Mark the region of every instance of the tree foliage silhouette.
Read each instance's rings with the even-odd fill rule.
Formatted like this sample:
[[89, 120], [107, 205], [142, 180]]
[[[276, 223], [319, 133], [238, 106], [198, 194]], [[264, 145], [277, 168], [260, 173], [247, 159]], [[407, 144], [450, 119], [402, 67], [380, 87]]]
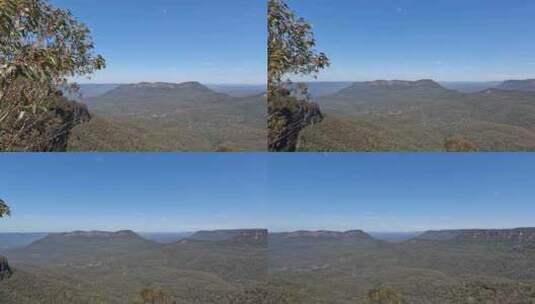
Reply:
[[9, 207], [5, 201], [1, 199], [0, 200], [0, 218], [11, 215], [11, 212]]
[[314, 49], [316, 42], [311, 26], [306, 20], [295, 15], [284, 0], [269, 0], [268, 7], [268, 80], [268, 84], [270, 89], [270, 93], [275, 93], [277, 88], [281, 86], [284, 81], [284, 76], [295, 75], [315, 75], [321, 70], [329, 66], [329, 60], [325, 54]]
[[293, 85], [289, 77], [292, 75], [297, 76], [304, 76], [311, 75], [315, 77], [319, 71], [329, 66], [329, 59], [325, 54], [315, 49], [316, 41], [311, 26], [306, 20], [295, 15], [284, 0], [269, 0], [268, 5], [268, 127], [269, 131], [268, 140], [268, 146], [271, 151], [279, 151], [284, 150], [291, 151], [295, 150], [296, 139], [300, 130], [310, 123], [306, 118], [312, 112], [319, 112], [317, 105], [308, 103], [308, 88], [304, 85]]
[[54, 119], [50, 112], [62, 89], [76, 90], [76, 86], [67, 84], [70, 77], [88, 75], [105, 67], [105, 61], [102, 56], [93, 54], [94, 45], [87, 27], [75, 19], [69, 11], [56, 8], [43, 0], [0, 0], [0, 150], [40, 150], [39, 140], [43, 135], [43, 128], [47, 127], [46, 121]]

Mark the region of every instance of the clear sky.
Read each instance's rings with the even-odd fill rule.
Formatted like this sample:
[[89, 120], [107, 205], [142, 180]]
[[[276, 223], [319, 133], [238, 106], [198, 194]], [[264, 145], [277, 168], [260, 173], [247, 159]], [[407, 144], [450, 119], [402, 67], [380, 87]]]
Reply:
[[535, 154], [303, 154], [180, 154], [0, 154], [0, 196], [11, 204], [13, 216], [0, 222], [0, 232], [48, 232], [97, 229], [104, 230], [129, 229], [148, 232], [178, 232], [205, 229], [266, 227], [274, 231], [306, 229], [332, 229], [337, 230], [364, 229], [368, 231], [419, 231], [429, 229], [462, 228], [508, 228], [522, 226], [535, 226], [535, 176]]
[[535, 78], [535, 40], [532, 35], [535, 24], [535, 1], [528, 0], [374, 0], [287, 0], [291, 7], [314, 26], [319, 49], [326, 52], [332, 60], [332, 67], [321, 75], [319, 80], [335, 80], [414, 79], [430, 78], [441, 81], [479, 81]]
[[96, 50], [107, 59], [108, 68], [96, 74], [91, 81], [80, 79], [80, 83], [126, 83], [146, 81], [165, 81], [169, 82], [198, 81], [205, 83], [243, 83], [264, 84], [266, 80], [266, 0], [157, 0], [143, 1], [121, 0], [49, 0], [59, 8], [69, 9], [77, 19], [83, 22], [91, 29], [96, 45]]

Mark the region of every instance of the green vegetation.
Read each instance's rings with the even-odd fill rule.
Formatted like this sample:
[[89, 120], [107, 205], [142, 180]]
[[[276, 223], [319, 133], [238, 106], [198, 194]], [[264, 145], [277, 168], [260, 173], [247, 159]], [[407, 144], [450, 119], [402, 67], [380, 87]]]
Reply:
[[[101, 56], [91, 53], [94, 47], [88, 28], [77, 20], [68, 12], [54, 7], [43, 0], [1, 0], [0, 6], [0, 151], [48, 151], [65, 149], [68, 132], [79, 121], [80, 108], [62, 98], [58, 88], [67, 87], [69, 77], [89, 75], [105, 67], [105, 61]], [[75, 90], [74, 85], [69, 88]]]
[[375, 239], [361, 231], [271, 233], [267, 243], [254, 241], [260, 231], [243, 230], [239, 231], [200, 232], [197, 237], [210, 240], [186, 239], [167, 244], [148, 241], [129, 231], [115, 232], [80, 232], [50, 235], [25, 248], [8, 250], [17, 271], [11, 279], [0, 282], [0, 297], [14, 303], [143, 303], [228, 304], [257, 303], [263, 304], [330, 303], [352, 304], [497, 303], [530, 303], [535, 301], [535, 230], [526, 228], [514, 230], [474, 230], [429, 232], [424, 235], [399, 243], [391, 243]]
[[514, 91], [507, 91], [492, 89], [474, 93], [462, 93], [446, 89], [429, 79], [415, 82], [393, 81], [394, 82], [381, 81], [358, 83], [328, 96], [318, 97], [315, 101], [320, 104], [326, 117], [323, 122], [306, 128], [301, 134], [298, 145], [300, 150], [309, 151], [447, 151], [454, 152], [491, 151], [535, 151], [535, 96], [534, 92]]
[[95, 114], [92, 120], [75, 128], [70, 136], [68, 149], [72, 151], [205, 151], [236, 150], [262, 151], [266, 150], [266, 122], [265, 97], [261, 95], [242, 97], [234, 97], [216, 92], [196, 82], [180, 83], [145, 83], [119, 86], [99, 96], [87, 99], [90, 110]]
[[146, 288], [141, 291], [139, 297], [141, 298], [135, 303], [144, 304], [173, 304], [177, 302], [172, 301], [165, 293], [164, 291], [160, 290], [156, 290], [148, 288]]
[[401, 298], [398, 293], [394, 290], [390, 288], [383, 288], [385, 287], [377, 289], [373, 289], [368, 292], [368, 299], [367, 303], [372, 304], [402, 304], [403, 302]]
[[314, 75], [323, 69], [329, 66], [329, 60], [324, 53], [319, 53], [314, 49], [316, 42], [310, 24], [303, 19], [296, 16], [291, 10], [284, 0], [269, 0], [268, 5], [268, 128], [268, 146], [270, 151], [295, 151], [299, 132], [306, 126], [320, 121], [322, 117], [317, 105], [308, 102], [308, 90], [305, 84], [294, 86], [289, 79], [283, 79], [290, 75]]

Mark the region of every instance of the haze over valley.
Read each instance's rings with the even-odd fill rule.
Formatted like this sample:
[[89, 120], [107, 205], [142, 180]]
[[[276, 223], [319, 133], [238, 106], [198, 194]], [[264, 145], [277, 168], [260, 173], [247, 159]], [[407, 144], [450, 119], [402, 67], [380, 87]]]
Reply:
[[[66, 11], [75, 19], [87, 27], [89, 51], [100, 54], [102, 65], [92, 73], [71, 73], [58, 85], [70, 107], [62, 107], [60, 112], [67, 116], [68, 128], [60, 129], [48, 150], [119, 152], [238, 151], [266, 151], [266, 111], [265, 0], [236, 0], [226, 3], [209, 0], [191, 0], [175, 1], [157, 0], [134, 5], [126, 0], [116, 0], [103, 11], [88, 3], [59, 0], [43, 0], [58, 9]], [[65, 83], [78, 83], [79, 91], [71, 90], [71, 86], [65, 87]]]
[[529, 151], [535, 150], [535, 80], [511, 80], [498, 83], [461, 83], [451, 82], [439, 83], [432, 80], [407, 81], [397, 80], [378, 80], [346, 84], [343, 88], [332, 90], [341, 83], [311, 83], [310, 88], [313, 95], [312, 101], [318, 103], [325, 117], [323, 121], [307, 128], [301, 134], [299, 148], [306, 151], [439, 151], [445, 150], [458, 151]]
[[[503, 151], [535, 151], [535, 67], [534, 62], [535, 44], [520, 33], [517, 29], [533, 27], [534, 4], [523, 1], [511, 1], [507, 3], [478, 0], [469, 2], [458, 0], [422, 3], [405, 0], [361, 3], [349, 0], [341, 0], [328, 6], [320, 0], [273, 0], [271, 8], [270, 29], [270, 81], [279, 89], [272, 96], [269, 118], [270, 125], [269, 146], [273, 151], [338, 151], [342, 152], [405, 151], [445, 151], [450, 152]], [[294, 61], [285, 62], [279, 54], [293, 57]], [[299, 35], [302, 22], [307, 35]], [[302, 87], [290, 84], [303, 82], [307, 85]]]
[[81, 101], [86, 103], [93, 118], [73, 129], [69, 141], [68, 149], [75, 151], [198, 151], [237, 150], [262, 151], [266, 149], [265, 95], [260, 86], [244, 85], [227, 86], [219, 85], [214, 88], [228, 93], [220, 93], [198, 82], [170, 83], [163, 82], [114, 85], [81, 85]]
[[0, 295], [10, 303], [133, 303], [149, 290], [161, 294], [162, 303], [302, 303], [368, 303], [374, 293], [410, 303], [448, 303], [493, 302], [524, 303], [535, 298], [535, 227], [521, 229], [428, 231], [401, 242], [390, 242], [377, 239], [362, 230], [345, 231], [304, 231], [268, 233], [267, 229], [253, 229], [198, 231], [176, 241], [163, 243], [146, 239], [131, 231], [106, 232], [102, 231], [83, 231], [50, 234], [26, 246], [1, 250], [0, 254], [10, 256], [9, 262], [15, 274], [0, 282]]
[[105, 153], [31, 154], [7, 154], [0, 158], [1, 207], [9, 206], [11, 215], [0, 219], [0, 299], [9, 304], [105, 303], [116, 304], [154, 303], [209, 304], [293, 304], [328, 303], [355, 304], [499, 303], [522, 304], [535, 300], [535, 231], [532, 214], [534, 156], [530, 154], [369, 154], [187, 153], [109, 154]]

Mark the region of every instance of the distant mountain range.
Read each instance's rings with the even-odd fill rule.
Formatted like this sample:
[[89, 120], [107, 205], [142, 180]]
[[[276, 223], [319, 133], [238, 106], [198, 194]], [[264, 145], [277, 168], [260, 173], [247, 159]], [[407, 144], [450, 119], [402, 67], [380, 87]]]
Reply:
[[24, 247], [29, 245], [34, 242], [47, 236], [47, 233], [0, 233], [0, 252], [3, 250], [15, 248]]
[[[216, 92], [225, 94], [236, 97], [242, 97], [258, 95], [265, 93], [267, 89], [265, 85], [241, 84], [205, 84], [205, 86]], [[91, 98], [100, 96], [124, 84], [89, 84], [79, 84], [79, 92], [70, 95], [66, 90], [67, 97], [80, 101], [84, 101]]]
[[[131, 231], [108, 232], [102, 231], [83, 231], [50, 234], [25, 247], [0, 251], [0, 255], [8, 255], [14, 276], [0, 282], [0, 298], [12, 304], [71, 303], [130, 303], [144, 290], [162, 291], [161, 296], [178, 303], [192, 304], [197, 303], [219, 304], [246, 303], [321, 303], [365, 303], [374, 289], [388, 287], [390, 296], [394, 294], [408, 303], [466, 303], [470, 299], [476, 303], [519, 303], [534, 299], [532, 286], [535, 281], [535, 228], [427, 231], [404, 242], [387, 242], [376, 239], [364, 231], [303, 231], [270, 233], [264, 229], [249, 229], [201, 231], [171, 243], [150, 241]], [[488, 288], [497, 291], [487, 293]]]
[[[478, 92], [493, 88], [507, 90], [512, 90], [531, 91], [535, 90], [535, 81], [529, 79], [527, 80], [517, 80], [495, 81], [439, 81], [438, 83], [445, 88], [464, 93], [471, 93]], [[334, 94], [358, 82], [346, 81], [315, 81], [311, 82], [305, 82], [309, 89], [309, 93], [315, 98]], [[399, 81], [404, 82], [401, 80], [390, 80], [394, 82]], [[389, 80], [381, 80], [387, 82]]]
[[74, 129], [67, 148], [72, 151], [195, 151], [238, 150], [261, 151], [266, 149], [266, 116], [265, 97], [263, 93], [244, 97], [236, 97], [217, 92], [197, 82], [186, 82], [184, 83], [146, 83], [115, 85], [102, 94], [84, 99], [94, 116], [92, 120]]
[[529, 79], [527, 80], [509, 80], [504, 82], [496, 87], [497, 89], [508, 90], [518, 91], [535, 92], [535, 79]]
[[[15, 250], [33, 248], [46, 244], [93, 241], [102, 242], [127, 241], [165, 243], [170, 242], [159, 242], [163, 235], [170, 235], [178, 241], [185, 240], [220, 242], [240, 240], [248, 240], [252, 242], [259, 240], [267, 240], [268, 238], [292, 240], [297, 239], [336, 240], [383, 240], [382, 236], [391, 234], [408, 236], [412, 235], [411, 240], [478, 240], [528, 242], [535, 242], [535, 228], [527, 227], [525, 228], [499, 229], [468, 229], [446, 230], [430, 230], [422, 232], [400, 233], [393, 232], [387, 233], [368, 233], [361, 230], [338, 231], [326, 230], [302, 230], [287, 232], [270, 232], [266, 229], [239, 229], [217, 230], [203, 230], [195, 232], [167, 233], [138, 233], [128, 230], [114, 232], [104, 231], [77, 231], [62, 233], [0, 233], [0, 240], [11, 240], [11, 246], [4, 245], [6, 249]], [[378, 235], [378, 237], [371, 236]]]
[[535, 92], [528, 91], [529, 81], [523, 81], [524, 85], [522, 90], [506, 90], [502, 87], [512, 88], [507, 81], [495, 88], [489, 88], [471, 93], [461, 92], [447, 88], [431, 80], [407, 81], [380, 81], [358, 82], [329, 95], [313, 98], [326, 116], [323, 122], [307, 128], [300, 134], [299, 149], [303, 151], [441, 151], [460, 148], [483, 151], [535, 151]]
[[471, 241], [475, 240], [480, 241], [494, 241], [501, 242], [524, 243], [535, 242], [535, 228], [519, 228], [515, 229], [480, 229], [458, 230], [428, 231], [415, 238], [419, 240], [446, 240], [467, 241]]

